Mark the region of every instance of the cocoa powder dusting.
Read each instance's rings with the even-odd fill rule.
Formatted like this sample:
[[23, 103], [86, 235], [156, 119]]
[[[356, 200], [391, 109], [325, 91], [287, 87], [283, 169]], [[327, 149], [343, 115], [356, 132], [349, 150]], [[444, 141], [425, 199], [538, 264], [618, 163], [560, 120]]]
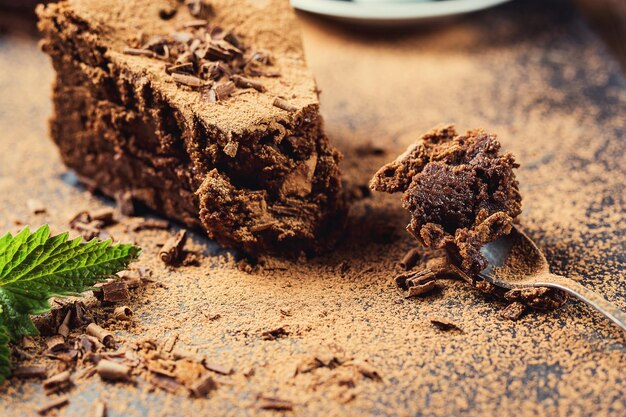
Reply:
[[[74, 416], [91, 415], [97, 409], [109, 416], [164, 415], [359, 415], [412, 416], [419, 415], [622, 416], [626, 410], [624, 333], [590, 308], [573, 301], [554, 311], [526, 310], [516, 303], [526, 294], [508, 293], [507, 301], [442, 274], [434, 291], [412, 299], [397, 291], [392, 277], [428, 269], [440, 271], [432, 253], [420, 252], [419, 263], [408, 271], [398, 264], [416, 242], [404, 229], [410, 218], [396, 197], [379, 193], [354, 201], [343, 240], [336, 252], [304, 262], [269, 260], [242, 272], [237, 255], [190, 231], [185, 249], [201, 253], [200, 266], [169, 268], [159, 258], [160, 247], [179, 227], [132, 230], [138, 222], [115, 211], [117, 222], [105, 228], [116, 241], [133, 242], [144, 248], [136, 269], [124, 275], [132, 296], [122, 304], [104, 305], [92, 297], [85, 297], [80, 328], [70, 319], [71, 333], [86, 327], [91, 316], [118, 344], [106, 361], [150, 364], [154, 367], [130, 373], [131, 381], [107, 382], [91, 364], [44, 355], [46, 341], [64, 321], [66, 310], [38, 318], [40, 328], [56, 329], [16, 346], [12, 360], [16, 367], [37, 367], [34, 374], [52, 377], [69, 370], [74, 380], [66, 392], [45, 396], [40, 379], [13, 377], [1, 386], [2, 414], [11, 417], [42, 413]], [[626, 309], [624, 218], [626, 80], [618, 67], [567, 4], [527, 0], [425, 29], [398, 33], [385, 38], [337, 29], [333, 24], [302, 17], [309, 62], [323, 91], [322, 108], [329, 137], [345, 153], [343, 178], [347, 185], [360, 185], [432, 126], [452, 121], [461, 131], [483, 126], [500, 137], [502, 149], [513, 153], [520, 164], [516, 174], [524, 201], [519, 223], [545, 253], [553, 271], [581, 281]], [[3, 97], [20, 97], [19, 101], [0, 100], [0, 125], [5, 133], [0, 144], [0, 227], [3, 232], [49, 223], [54, 233], [81, 234], [67, 223], [79, 211], [95, 212], [108, 204], [79, 185], [62, 164], [45, 130], [52, 70], [33, 40], [3, 34], [0, 38], [0, 68], [20, 68], [16, 71], [0, 71]], [[258, 93], [272, 112], [288, 113], [272, 105], [278, 78], [270, 83], [270, 93]], [[41, 200], [47, 211], [35, 215], [24, 203], [30, 198]], [[125, 305], [134, 313], [123, 321], [114, 318], [114, 309]], [[430, 322], [435, 317], [463, 330], [441, 330]], [[386, 151], [364, 154], [358, 150], [370, 142]], [[132, 359], [115, 357], [114, 351], [134, 351]], [[283, 328], [279, 336], [266, 340], [263, 333]], [[85, 337], [78, 339], [83, 349], [96, 344]], [[498, 317], [509, 302], [514, 304], [504, 313], [515, 321]], [[244, 94], [224, 102], [238, 102]]]

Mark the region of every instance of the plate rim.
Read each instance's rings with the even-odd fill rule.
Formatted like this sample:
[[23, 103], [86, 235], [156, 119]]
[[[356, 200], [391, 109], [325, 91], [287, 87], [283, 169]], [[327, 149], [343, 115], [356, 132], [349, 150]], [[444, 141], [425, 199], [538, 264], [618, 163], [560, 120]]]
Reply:
[[496, 6], [512, 0], [454, 0], [407, 3], [376, 4], [329, 0], [291, 0], [292, 6], [299, 10], [327, 16], [352, 19], [382, 20], [405, 20], [448, 16], [476, 11]]

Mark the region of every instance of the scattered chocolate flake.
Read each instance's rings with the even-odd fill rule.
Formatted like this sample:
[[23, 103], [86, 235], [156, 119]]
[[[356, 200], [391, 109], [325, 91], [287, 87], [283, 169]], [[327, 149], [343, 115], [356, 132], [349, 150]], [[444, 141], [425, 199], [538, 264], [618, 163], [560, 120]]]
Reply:
[[235, 90], [235, 84], [230, 81], [221, 83], [214, 86], [212, 90], [215, 92], [215, 96], [216, 100], [224, 100], [230, 96]]
[[214, 379], [208, 373], [198, 380], [192, 385], [190, 389], [195, 397], [206, 397], [206, 395], [212, 391], [217, 389], [217, 385]]
[[124, 54], [136, 56], [143, 56], [147, 57], [152, 58], [156, 57], [156, 53], [148, 49], [142, 49], [125, 47], [122, 52], [124, 53]]
[[285, 337], [289, 335], [289, 333], [283, 326], [270, 330], [265, 331], [261, 333], [261, 336], [263, 340], [274, 340]]
[[183, 249], [186, 242], [187, 236], [187, 231], [183, 229], [176, 233], [176, 235], [167, 240], [164, 244], [159, 253], [159, 258], [167, 265], [175, 265], [181, 261], [184, 251]]
[[165, 391], [172, 393], [178, 393], [183, 386], [182, 384], [178, 382], [175, 378], [169, 376], [153, 373], [149, 381], [152, 385]]
[[407, 298], [424, 295], [430, 292], [435, 289], [436, 285], [436, 281], [430, 281], [423, 284], [417, 284], [408, 288]]
[[60, 391], [68, 389], [72, 384], [69, 371], [64, 371], [53, 376], [43, 381], [42, 387], [46, 395], [50, 395]]
[[279, 97], [275, 97], [274, 101], [273, 102], [273, 106], [277, 107], [283, 110], [290, 112], [294, 112], [298, 110], [298, 109], [299, 108], [294, 105]]
[[132, 193], [128, 191], [120, 191], [115, 194], [115, 198], [116, 204], [121, 213], [126, 216], [131, 216], [135, 215], [136, 211], [135, 205], [133, 200]]
[[293, 410], [294, 406], [292, 401], [275, 397], [261, 395], [258, 399], [258, 405], [260, 409], [268, 410], [283, 411], [289, 411]]
[[130, 377], [131, 368], [123, 364], [112, 361], [107, 359], [103, 359], [98, 362], [96, 369], [97, 373], [103, 380], [118, 381], [128, 381]]
[[65, 338], [67, 338], [69, 334], [70, 330], [70, 322], [72, 314], [72, 310], [70, 309], [69, 308], [63, 320], [57, 331], [58, 334]]
[[46, 343], [47, 347], [50, 352], [55, 352], [66, 349], [67, 347], [65, 343], [65, 338], [61, 335], [55, 335], [46, 339]]
[[399, 263], [400, 266], [406, 270], [409, 270], [413, 268], [419, 260], [421, 256], [419, 248], [413, 248], [406, 252], [406, 253], [403, 257]]
[[148, 230], [158, 229], [159, 230], [166, 230], [170, 228], [170, 222], [166, 220], [162, 219], [147, 219], [132, 227], [132, 231], [137, 232], [137, 231]]
[[92, 221], [96, 221], [101, 222], [101, 227], [105, 227], [110, 225], [115, 224], [114, 210], [110, 208], [104, 208], [88, 213]]
[[302, 360], [302, 362], [296, 367], [295, 375], [307, 373], [311, 372], [316, 369], [325, 367], [326, 368], [333, 369], [341, 365], [344, 362], [338, 358], [334, 356], [324, 358], [317, 356], [311, 356]]
[[91, 221], [91, 217], [89, 213], [89, 212], [83, 210], [74, 215], [69, 221], [69, 227], [74, 228], [77, 223], [80, 223], [87, 224]]
[[200, 78], [190, 75], [175, 72], [171, 74], [172, 79], [177, 83], [196, 88], [201, 87], [205, 85], [205, 81]]
[[94, 295], [100, 300], [107, 303], [115, 303], [128, 301], [130, 298], [130, 294], [128, 290], [128, 285], [126, 281], [122, 280], [114, 280], [101, 284], [97, 284], [94, 290]]
[[47, 379], [47, 369], [42, 366], [18, 366], [12, 371], [12, 375], [17, 378], [24, 379], [38, 378], [39, 379]]
[[167, 66], [166, 69], [166, 73], [170, 74], [170, 75], [174, 73], [193, 73], [194, 69], [194, 67], [193, 62], [184, 62], [186, 63], [182, 63], [171, 66]]
[[440, 330], [447, 331], [452, 330], [456, 330], [462, 332], [464, 331], [460, 327], [450, 320], [444, 317], [438, 316], [433, 316], [428, 319], [434, 326]]
[[202, 362], [203, 364], [206, 369], [219, 374], [224, 375], [230, 375], [232, 372], [232, 368], [225, 367], [221, 365], [215, 363], [211, 363], [205, 359]]
[[232, 80], [234, 81], [235, 85], [241, 88], [252, 88], [260, 92], [265, 92], [266, 90], [265, 86], [261, 83], [255, 80], [241, 76], [237, 75], [233, 75]]
[[69, 403], [69, 397], [67, 396], [63, 396], [58, 398], [57, 398], [45, 404], [40, 408], [38, 410], [38, 414], [42, 415], [46, 415], [49, 412], [55, 409], [61, 408], [65, 406]]
[[118, 320], [119, 321], [130, 321], [133, 315], [133, 312], [131, 308], [127, 306], [121, 306], [114, 309], [113, 315], [114, 319]]
[[95, 323], [92, 323], [87, 326], [87, 334], [96, 338], [100, 342], [106, 346], [111, 348], [115, 346], [115, 340], [112, 334]]
[[46, 208], [42, 202], [36, 199], [28, 199], [26, 203], [27, 203], [28, 210], [34, 214], [43, 214], [47, 212]]
[[506, 319], [515, 321], [519, 319], [524, 314], [527, 309], [526, 305], [518, 301], [514, 301], [505, 308], [500, 311], [499, 313], [501, 317]]

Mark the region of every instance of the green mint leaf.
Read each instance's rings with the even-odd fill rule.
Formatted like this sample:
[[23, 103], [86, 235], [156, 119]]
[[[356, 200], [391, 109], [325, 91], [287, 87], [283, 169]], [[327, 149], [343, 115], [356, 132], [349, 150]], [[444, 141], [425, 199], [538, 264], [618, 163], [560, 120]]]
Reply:
[[44, 225], [32, 234], [27, 227], [15, 236], [7, 234], [0, 238], [0, 326], [4, 324], [8, 336], [15, 342], [25, 335], [36, 335], [37, 331], [29, 316], [49, 311], [49, 298], [56, 296], [76, 295], [92, 288], [93, 285], [104, 280], [110, 275], [126, 268], [128, 264], [138, 256], [140, 249], [132, 245], [126, 244], [111, 245], [111, 241], [102, 241], [92, 240], [86, 243], [81, 243], [81, 237], [69, 241], [67, 232], [51, 237], [49, 227]]
[[10, 374], [10, 352], [8, 344], [9, 343], [9, 339], [8, 335], [4, 326], [0, 322], [0, 385]]

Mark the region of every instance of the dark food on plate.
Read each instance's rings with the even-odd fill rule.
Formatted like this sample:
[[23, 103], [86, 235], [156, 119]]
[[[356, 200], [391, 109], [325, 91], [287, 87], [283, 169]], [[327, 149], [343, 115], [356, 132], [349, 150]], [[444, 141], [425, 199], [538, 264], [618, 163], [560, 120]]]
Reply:
[[372, 189], [391, 193], [403, 191], [403, 207], [411, 212], [411, 220], [406, 229], [419, 241], [427, 247], [435, 249], [445, 249], [462, 269], [471, 274], [477, 273], [486, 267], [486, 260], [480, 253], [480, 246], [510, 232], [512, 222], [521, 212], [521, 197], [513, 170], [518, 165], [510, 153], [500, 154], [500, 145], [495, 136], [478, 129], [459, 136], [451, 125], [427, 133], [396, 160], [382, 167], [374, 176], [370, 185]]
[[298, 24], [287, 0], [260, 2], [221, 0], [188, 2], [125, 0], [71, 0], [38, 8], [39, 26], [44, 36], [43, 49], [51, 56], [57, 75], [53, 97], [55, 108], [50, 130], [64, 161], [89, 186], [111, 196], [127, 195], [134, 201], [192, 227], [204, 227], [211, 238], [226, 246], [237, 248], [253, 256], [265, 252], [289, 255], [318, 252], [331, 246], [345, 216], [340, 193], [339, 155], [323, 133], [316, 84], [305, 64]]

